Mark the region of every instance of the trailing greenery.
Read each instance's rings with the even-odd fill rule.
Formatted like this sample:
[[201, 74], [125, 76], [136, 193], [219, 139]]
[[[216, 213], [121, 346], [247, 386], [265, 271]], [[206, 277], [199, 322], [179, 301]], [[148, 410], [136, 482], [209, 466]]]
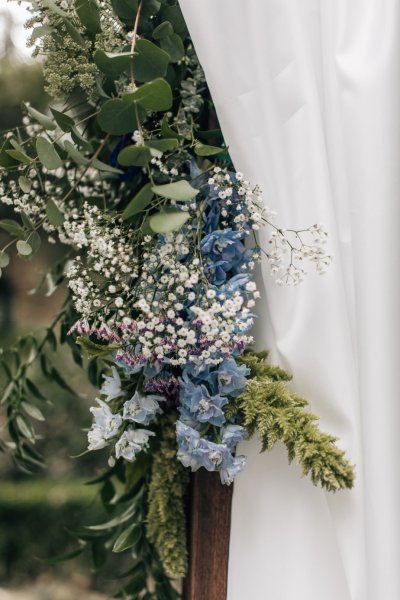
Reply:
[[187, 556], [186, 523], [184, 500], [185, 493], [189, 477], [187, 471], [176, 459], [177, 449], [174, 419], [168, 417], [162, 425], [160, 449], [153, 460], [151, 479], [149, 486], [149, 504], [147, 524], [147, 537], [154, 545], [159, 555], [166, 573], [171, 577], [180, 578], [185, 576], [187, 569]]
[[314, 485], [319, 484], [330, 492], [354, 486], [354, 468], [345, 457], [345, 453], [334, 444], [338, 438], [320, 431], [316, 422], [319, 418], [307, 410], [308, 402], [288, 388], [287, 383], [292, 378], [279, 367], [265, 363], [268, 352], [247, 352], [240, 358], [240, 362], [250, 368], [252, 377], [249, 381], [245, 392], [231, 402], [228, 408], [230, 414], [240, 414], [239, 421], [245, 428], [249, 437], [258, 432], [262, 443], [262, 451], [270, 450], [278, 442], [282, 442], [288, 450], [289, 462], [296, 460], [302, 467], [304, 476], [309, 474]]

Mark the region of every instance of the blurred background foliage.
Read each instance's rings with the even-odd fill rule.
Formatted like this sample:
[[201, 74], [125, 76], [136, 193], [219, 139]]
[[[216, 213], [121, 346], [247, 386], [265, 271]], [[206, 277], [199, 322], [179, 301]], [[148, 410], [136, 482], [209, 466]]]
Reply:
[[[77, 548], [77, 541], [70, 532], [87, 523], [92, 523], [99, 519], [101, 510], [96, 500], [96, 486], [89, 486], [84, 483], [97, 474], [104, 460], [95, 453], [78, 459], [71, 458], [85, 448], [85, 428], [89, 427], [91, 419], [88, 408], [96, 392], [88, 382], [84, 371], [77, 369], [66, 347], [58, 351], [57, 367], [74, 391], [75, 395], [44, 379], [39, 370], [34, 375], [34, 380], [46, 398], [44, 413], [46, 420], [39, 429], [41, 437], [37, 448], [46, 458], [46, 468], [30, 476], [18, 470], [7, 455], [0, 454], [0, 598], [45, 598], [49, 600], [60, 598], [92, 598], [87, 589], [100, 586], [92, 570], [92, 557], [81, 555], [79, 560], [52, 564], [41, 559], [67, 554]], [[28, 292], [34, 288], [42, 273], [55, 263], [61, 249], [56, 246], [44, 246], [32, 262], [14, 260], [0, 280], [0, 346], [2, 353], [20, 337], [46, 326], [62, 304], [66, 291], [61, 287], [50, 295], [45, 290], [33, 295]], [[29, 101], [38, 109], [44, 110], [48, 101], [43, 89], [43, 78], [40, 64], [29, 60], [18, 51], [14, 43], [15, 25], [10, 11], [4, 8], [2, 0], [0, 10], [0, 130], [7, 130], [18, 125], [22, 120], [21, 101]], [[24, 595], [7, 596], [4, 588], [25, 586]], [[54, 587], [54, 580], [62, 578], [69, 580], [70, 592]], [[8, 217], [7, 207], [0, 204], [0, 218]], [[102, 557], [94, 557], [98, 562]]]

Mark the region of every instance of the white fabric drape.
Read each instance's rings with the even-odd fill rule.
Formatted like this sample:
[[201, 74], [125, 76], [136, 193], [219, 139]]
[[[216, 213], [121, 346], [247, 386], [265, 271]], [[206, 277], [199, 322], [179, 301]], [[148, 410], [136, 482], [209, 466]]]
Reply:
[[280, 225], [299, 227], [321, 221], [328, 227], [334, 262], [326, 276], [311, 274], [298, 289], [276, 288], [265, 264], [263, 270], [263, 294], [256, 331], [258, 346], [272, 348], [274, 359], [294, 373], [294, 388], [311, 400], [312, 407], [321, 417], [322, 427], [340, 437], [340, 443], [357, 466], [356, 489], [331, 495], [313, 487], [293, 465], [289, 467], [282, 447], [261, 456], [255, 441], [242, 446], [248, 457], [247, 469], [235, 482], [227, 600], [399, 600], [400, 596], [400, 398], [400, 273], [400, 178], [400, 0], [179, 0], [209, 84], [235, 167], [263, 189], [267, 204], [278, 211]]

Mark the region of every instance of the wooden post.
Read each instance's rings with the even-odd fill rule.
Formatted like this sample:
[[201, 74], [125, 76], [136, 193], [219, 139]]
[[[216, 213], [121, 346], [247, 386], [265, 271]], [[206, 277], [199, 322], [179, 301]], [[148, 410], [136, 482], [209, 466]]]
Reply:
[[232, 498], [233, 486], [221, 485], [218, 473], [210, 473], [203, 468], [191, 475], [191, 483], [189, 509], [189, 570], [184, 587], [184, 600], [226, 600], [227, 594], [227, 582]]

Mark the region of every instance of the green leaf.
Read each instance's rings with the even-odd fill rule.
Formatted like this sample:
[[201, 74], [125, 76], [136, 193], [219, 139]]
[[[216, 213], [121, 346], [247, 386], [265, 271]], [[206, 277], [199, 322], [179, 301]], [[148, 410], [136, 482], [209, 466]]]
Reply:
[[168, 110], [172, 106], [173, 100], [172, 91], [170, 86], [162, 77], [141, 86], [134, 92], [124, 96], [124, 100], [132, 102], [133, 101], [137, 102], [147, 110], [153, 112]]
[[173, 137], [169, 139], [161, 139], [149, 140], [145, 142], [145, 145], [162, 153], [168, 151], [176, 149], [179, 145], [179, 141]]
[[165, 138], [174, 138], [179, 140], [182, 139], [182, 136], [170, 127], [168, 123], [167, 115], [164, 115], [161, 126], [161, 135]]
[[24, 437], [26, 437], [31, 443], [35, 443], [35, 434], [33, 429], [31, 425], [22, 415], [18, 415], [16, 418], [16, 425], [18, 429]]
[[173, 183], [161, 185], [152, 186], [152, 191], [156, 194], [166, 198], [178, 201], [187, 201], [192, 199], [198, 194], [199, 190], [191, 186], [189, 182], [185, 180], [181, 180]]
[[71, 135], [72, 139], [78, 147], [82, 149], [83, 151], [92, 153], [93, 151], [93, 147], [91, 143], [80, 134], [79, 130], [75, 127], [74, 126], [71, 130]]
[[50, 197], [47, 202], [46, 209], [46, 213], [49, 221], [52, 225], [56, 227], [60, 227], [64, 222], [64, 216], [55, 203]]
[[165, 38], [171, 36], [174, 32], [173, 28], [170, 22], [169, 21], [165, 21], [159, 25], [154, 29], [153, 34], [153, 38], [157, 40]]
[[123, 172], [123, 171], [112, 166], [97, 159], [96, 159], [92, 162], [92, 166], [97, 169], [101, 171], [117, 174], [119, 175], [124, 173]]
[[123, 551], [136, 545], [141, 537], [141, 528], [137, 524], [133, 524], [124, 531], [119, 535], [115, 542], [112, 550], [115, 554]]
[[141, 145], [134, 145], [124, 148], [118, 155], [118, 163], [124, 166], [145, 166], [151, 160], [152, 156], [149, 148], [145, 146]]
[[21, 211], [20, 216], [21, 214], [21, 219], [24, 227], [25, 227], [28, 229], [34, 229], [35, 226], [31, 219], [28, 216], [24, 211]]
[[154, 196], [154, 193], [151, 189], [151, 183], [146, 183], [140, 190], [132, 199], [127, 206], [122, 214], [122, 219], [126, 220], [138, 214], [144, 210], [151, 202]]
[[5, 150], [6, 153], [12, 158], [17, 161], [27, 165], [31, 164], [32, 160], [29, 156], [19, 150], [11, 149], [9, 150]]
[[68, 155], [76, 164], [81, 166], [85, 166], [88, 164], [89, 160], [68, 140], [67, 139], [64, 143], [64, 147]]
[[171, 210], [159, 212], [153, 215], [149, 219], [149, 224], [151, 229], [156, 233], [165, 233], [177, 230], [181, 228], [188, 220], [191, 214], [185, 211]]
[[194, 149], [195, 153], [199, 156], [209, 156], [216, 155], [222, 153], [227, 152], [227, 148], [220, 148], [215, 146], [205, 145], [199, 142], [197, 142]]
[[168, 66], [170, 59], [169, 55], [163, 50], [153, 43], [145, 39], [137, 40], [135, 49], [136, 53], [133, 59], [134, 73], [135, 79], [142, 82], [149, 82], [158, 77], [163, 77], [166, 75]]
[[23, 176], [21, 176], [18, 178], [18, 182], [19, 186], [23, 192], [27, 194], [30, 192], [31, 188], [31, 183], [29, 179]]
[[24, 230], [18, 222], [14, 220], [10, 219], [5, 219], [0, 221], [0, 228], [17, 237], [23, 237], [25, 234]]
[[136, 15], [138, 7], [138, 0], [111, 0], [111, 4], [116, 14], [125, 22], [133, 25]]
[[54, 28], [46, 25], [42, 25], [44, 26], [40, 26], [36, 27], [32, 30], [31, 37], [32, 42], [36, 41], [36, 40], [48, 35], [54, 31]]
[[105, 102], [102, 106], [98, 115], [97, 120], [102, 130], [108, 133], [116, 135], [122, 135], [133, 131], [138, 128], [137, 113], [139, 113], [139, 119], [143, 118], [143, 111], [136, 111], [135, 103], [127, 101], [123, 99], [112, 99]]
[[32, 248], [29, 243], [23, 240], [18, 240], [16, 244], [17, 250], [20, 255], [24, 256], [28, 256], [33, 253], [32, 252]]
[[50, 109], [57, 124], [60, 128], [61, 130], [65, 132], [69, 132], [74, 126], [74, 120], [68, 115], [53, 108], [50, 108]]
[[42, 0], [42, 5], [50, 9], [53, 13], [57, 15], [57, 16], [66, 17], [68, 16], [68, 13], [67, 13], [56, 5], [53, 1], [54, 0]]
[[143, 19], [149, 19], [150, 17], [154, 17], [159, 11], [161, 6], [161, 2], [158, 0], [147, 0], [143, 3], [141, 15]]
[[75, 0], [75, 9], [82, 24], [90, 33], [96, 34], [101, 33], [100, 12], [98, 4], [95, 0]]
[[117, 347], [114, 345], [104, 345], [98, 344], [83, 336], [77, 336], [76, 343], [81, 346], [85, 353], [88, 358], [97, 358], [101, 356], [105, 356]]
[[179, 5], [170, 6], [168, 5], [162, 5], [159, 15], [162, 20], [166, 20], [170, 22], [175, 32], [179, 34], [185, 33], [187, 29], [186, 24], [181, 11]]
[[130, 52], [118, 53], [110, 53], [99, 49], [93, 54], [94, 61], [99, 70], [108, 77], [113, 78], [118, 77], [130, 69], [132, 59], [132, 55]]
[[46, 115], [40, 112], [34, 108], [27, 104], [24, 105], [27, 111], [34, 119], [40, 123], [44, 129], [49, 130], [56, 130], [56, 125], [52, 119]]
[[36, 141], [36, 149], [39, 159], [44, 166], [49, 170], [54, 170], [61, 167], [63, 163], [53, 144], [49, 142], [46, 138], [42, 137], [38, 137]]
[[87, 529], [97, 531], [114, 528], [127, 521], [133, 516], [136, 510], [136, 506], [131, 504], [127, 509], [127, 510], [123, 512], [119, 515], [107, 522], [97, 525], [87, 526]]
[[160, 40], [160, 44], [162, 49], [167, 52], [170, 57], [171, 62], [175, 63], [180, 61], [183, 57], [185, 53], [185, 50], [183, 42], [181, 38], [178, 34], [174, 33], [173, 34]]
[[38, 232], [37, 231], [33, 231], [28, 237], [26, 241], [28, 242], [32, 249], [32, 253], [36, 253], [39, 249], [41, 245], [41, 238]]
[[7, 267], [10, 261], [9, 255], [4, 251], [0, 251], [0, 268], [4, 268]]
[[24, 401], [21, 404], [22, 409], [31, 417], [34, 419], [41, 421], [45, 421], [45, 418], [40, 410], [36, 406]]
[[47, 564], [55, 564], [60, 562], [64, 562], [75, 558], [81, 554], [82, 554], [85, 548], [83, 547], [80, 548], [65, 554], [53, 557], [47, 558], [42, 558], [40, 559], [41, 561], [46, 563]]
[[85, 43], [84, 39], [80, 33], [71, 22], [69, 19], [65, 18], [63, 20], [66, 29], [68, 33], [75, 43], [84, 48], [85, 44]]

